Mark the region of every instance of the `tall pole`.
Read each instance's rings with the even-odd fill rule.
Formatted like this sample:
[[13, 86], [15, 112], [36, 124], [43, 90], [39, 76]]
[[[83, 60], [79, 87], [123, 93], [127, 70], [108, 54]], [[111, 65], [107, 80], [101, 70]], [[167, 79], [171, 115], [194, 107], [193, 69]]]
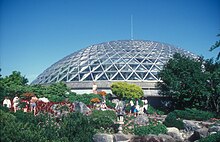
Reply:
[[131, 40], [133, 40], [133, 15], [131, 15]]

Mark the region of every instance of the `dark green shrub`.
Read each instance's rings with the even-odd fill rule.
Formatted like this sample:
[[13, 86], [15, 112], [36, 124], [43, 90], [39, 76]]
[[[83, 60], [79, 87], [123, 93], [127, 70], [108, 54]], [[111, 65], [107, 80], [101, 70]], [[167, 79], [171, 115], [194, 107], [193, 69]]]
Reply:
[[199, 142], [220, 142], [220, 132], [215, 133], [217, 134], [213, 134], [208, 136], [204, 138], [199, 140]]
[[155, 124], [151, 124], [147, 126], [139, 126], [141, 127], [135, 126], [134, 130], [134, 134], [137, 135], [142, 136], [150, 134], [157, 134], [155, 135], [161, 134], [165, 134], [167, 131], [166, 126], [160, 123], [156, 124], [155, 126]]
[[164, 115], [164, 112], [156, 109], [154, 108], [150, 105], [148, 105], [148, 108], [147, 113], [150, 114], [154, 114], [155, 113], [160, 115]]
[[90, 116], [90, 118], [92, 122], [93, 127], [99, 132], [113, 132], [117, 129], [116, 128], [115, 124], [116, 118], [117, 117], [115, 112], [114, 111], [106, 110], [107, 111], [94, 110]]
[[179, 129], [183, 129], [184, 127], [183, 121], [180, 119], [179, 118], [177, 119], [176, 113], [172, 112], [170, 112], [165, 119], [166, 120], [162, 123], [168, 127], [175, 127]]
[[60, 137], [67, 137], [64, 139], [68, 139], [68, 141], [73, 142], [92, 142], [92, 138], [95, 132], [93, 127], [92, 126], [91, 122], [87, 117], [80, 113], [72, 113], [67, 116], [63, 117], [62, 121], [60, 123], [60, 128], [58, 131]]
[[207, 120], [211, 118], [215, 117], [215, 114], [211, 112], [198, 110], [194, 108], [192, 109], [187, 108], [184, 110], [177, 110], [173, 111], [175, 112], [177, 117], [179, 118], [191, 120], [195, 120], [202, 121]]

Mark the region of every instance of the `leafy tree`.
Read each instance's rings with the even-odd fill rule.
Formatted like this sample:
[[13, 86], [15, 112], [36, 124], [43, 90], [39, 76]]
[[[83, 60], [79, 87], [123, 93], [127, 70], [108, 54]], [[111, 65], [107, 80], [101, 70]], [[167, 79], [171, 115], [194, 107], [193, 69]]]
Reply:
[[21, 75], [21, 73], [17, 71], [13, 71], [12, 74], [3, 78], [1, 76], [0, 81], [0, 85], [1, 93], [0, 91], [1, 99], [5, 97], [3, 96], [9, 96], [14, 97], [15, 94], [20, 94], [24, 93], [27, 86], [28, 80], [28, 79]]
[[162, 81], [158, 83], [158, 86], [160, 90], [159, 94], [162, 95], [171, 97], [173, 101], [173, 104], [174, 108], [181, 109], [188, 107], [203, 108], [203, 106], [205, 106], [206, 95], [208, 94], [208, 91], [206, 86], [208, 77], [202, 69], [201, 70], [202, 63], [201, 61], [194, 59], [192, 59], [183, 55], [178, 54], [174, 54], [173, 58], [169, 60], [167, 64], [164, 67], [159, 74], [160, 77]]
[[125, 82], [116, 82], [111, 85], [111, 89], [113, 93], [114, 94], [121, 98], [141, 98], [144, 94], [142, 88], [134, 84], [129, 84]]
[[[213, 45], [211, 47], [209, 50], [209, 51], [213, 51], [215, 49], [220, 47], [220, 39], [219, 41], [215, 41], [217, 42]], [[220, 52], [219, 52], [216, 59], [218, 61], [220, 58]], [[219, 37], [220, 37], [220, 34], [216, 35]]]
[[208, 76], [207, 83], [207, 87], [209, 91], [209, 93], [207, 95], [206, 107], [209, 108], [213, 109], [211, 110], [216, 110], [216, 112], [220, 112], [220, 62], [215, 62], [214, 64], [212, 59], [208, 60], [207, 60], [205, 64], [206, 73]]

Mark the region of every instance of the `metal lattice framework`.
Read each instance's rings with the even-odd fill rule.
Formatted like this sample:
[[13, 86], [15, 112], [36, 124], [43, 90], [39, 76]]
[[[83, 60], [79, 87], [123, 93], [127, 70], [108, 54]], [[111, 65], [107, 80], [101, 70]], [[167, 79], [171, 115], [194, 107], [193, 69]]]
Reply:
[[148, 82], [153, 81], [159, 81], [158, 72], [162, 69], [164, 64], [172, 57], [175, 52], [186, 55], [194, 58], [197, 56], [189, 52], [168, 44], [153, 41], [133, 40], [122, 40], [120, 41], [115, 41], [107, 42], [90, 46], [79, 51], [69, 55], [60, 60], [47, 69], [34, 80], [31, 84], [47, 84], [61, 81], [68, 82], [98, 81], [106, 80], [111, 81], [119, 80], [130, 81], [144, 81]]

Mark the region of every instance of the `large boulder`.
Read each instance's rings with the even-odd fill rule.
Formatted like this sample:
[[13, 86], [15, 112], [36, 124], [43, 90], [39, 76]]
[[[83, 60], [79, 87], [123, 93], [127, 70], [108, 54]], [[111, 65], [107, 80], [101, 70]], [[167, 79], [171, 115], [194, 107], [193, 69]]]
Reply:
[[216, 125], [214, 125], [210, 127], [208, 131], [211, 133], [213, 132], [217, 132], [220, 131], [220, 124]]
[[95, 134], [93, 137], [93, 141], [96, 142], [113, 142], [113, 135], [109, 134], [104, 134], [98, 133], [100, 134]]
[[134, 123], [138, 125], [145, 126], [149, 123], [149, 120], [147, 115], [145, 114], [141, 115], [139, 115], [134, 119]]
[[74, 103], [75, 111], [85, 114], [89, 114], [91, 111], [91, 109], [87, 107], [84, 103], [76, 101]]
[[199, 123], [194, 121], [188, 120], [183, 120], [184, 125], [184, 129], [187, 131], [194, 131], [198, 129], [203, 128], [198, 124]]
[[151, 135], [141, 136], [135, 136], [131, 138], [130, 142], [175, 142], [175, 140], [170, 136], [163, 134], [157, 135], [159, 136], [155, 135], [149, 134]]
[[133, 135], [126, 135], [122, 133], [116, 133], [118, 134], [114, 134], [114, 142], [129, 142], [132, 136]]
[[191, 138], [187, 139], [191, 142], [193, 142], [200, 139], [208, 136], [208, 128], [204, 128], [206, 127], [199, 129], [195, 130], [192, 136], [189, 137]]
[[181, 134], [180, 133], [179, 129], [175, 127], [168, 127], [167, 130], [167, 134], [173, 138], [174, 140], [179, 142], [184, 141], [184, 140]]

